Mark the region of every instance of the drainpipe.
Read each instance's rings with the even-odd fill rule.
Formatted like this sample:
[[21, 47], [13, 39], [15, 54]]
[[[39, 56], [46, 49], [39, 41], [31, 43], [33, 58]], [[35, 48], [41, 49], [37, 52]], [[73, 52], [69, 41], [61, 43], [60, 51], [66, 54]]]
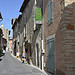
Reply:
[[[44, 22], [44, 19], [42, 19], [42, 25], [41, 25], [41, 45], [42, 45], [42, 70], [44, 71], [44, 50], [43, 50], [43, 24], [44, 24], [43, 22]], [[43, 5], [42, 6], [44, 7], [44, 0], [42, 0]], [[42, 10], [43, 12], [44, 10]], [[42, 15], [44, 15], [42, 14]], [[42, 8], [43, 9], [43, 8]]]
[[[35, 19], [35, 15], [34, 16], [34, 32], [36, 30], [36, 26]], [[35, 9], [37, 2], [36, 0], [35, 0], [34, 9], [34, 13], [35, 13]]]
[[41, 26], [41, 48], [42, 60], [42, 70], [44, 70], [44, 65], [43, 67], [44, 61], [44, 56], [43, 45], [43, 23]]
[[[36, 26], [35, 19], [35, 14], [34, 16], [34, 32], [36, 30]], [[34, 15], [35, 13], [35, 9], [37, 2], [36, 0], [35, 0], [34, 9]], [[37, 50], [35, 50], [36, 56], [36, 67], [37, 65]]]

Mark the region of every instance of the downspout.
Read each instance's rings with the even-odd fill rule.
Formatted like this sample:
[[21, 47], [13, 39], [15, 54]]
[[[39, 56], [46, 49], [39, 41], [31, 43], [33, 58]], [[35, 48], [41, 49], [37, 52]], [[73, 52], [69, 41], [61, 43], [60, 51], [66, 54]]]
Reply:
[[[44, 56], [43, 43], [43, 26], [44, 22], [43, 24], [44, 20], [45, 19], [42, 19], [41, 32], [41, 48], [42, 52], [41, 50], [42, 54], [41, 52], [42, 56], [42, 69], [44, 72]], [[44, 0], [42, 0], [43, 5], [41, 6], [44, 7]], [[42, 13], [44, 11], [42, 7]], [[43, 13], [42, 14], [43, 16]]]

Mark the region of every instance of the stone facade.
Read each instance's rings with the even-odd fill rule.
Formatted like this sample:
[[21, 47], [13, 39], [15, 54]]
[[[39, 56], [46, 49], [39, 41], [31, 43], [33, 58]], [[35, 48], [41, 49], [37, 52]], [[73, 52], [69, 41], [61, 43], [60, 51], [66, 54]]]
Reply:
[[[31, 53], [30, 55], [32, 55], [30, 57], [31, 63], [35, 65], [40, 68], [41, 68], [41, 61], [40, 63], [41, 57], [40, 59], [41, 56], [41, 25], [39, 25], [38, 23], [37, 28], [38, 29], [34, 30], [34, 10], [35, 0], [31, 0], [33, 1], [29, 1], [23, 11], [22, 10], [22, 6], [20, 10], [22, 13], [22, 24], [23, 28], [25, 28], [25, 37], [24, 42], [27, 41], [28, 41], [29, 45], [30, 43], [31, 49], [30, 47], [31, 51], [30, 49]], [[42, 0], [40, 1], [41, 0], [37, 1], [37, 6], [41, 8], [42, 8]], [[38, 46], [39, 52], [37, 53], [39, 53], [38, 56], [39, 59], [37, 60], [36, 61], [37, 57], [36, 58], [37, 49], [36, 44], [38, 44]], [[23, 40], [22, 37], [21, 39]], [[24, 31], [24, 29], [22, 30]], [[23, 41], [22, 40], [22, 42], [23, 42]], [[38, 66], [38, 64], [39, 64], [39, 65]]]
[[[45, 56], [44, 54], [45, 59], [44, 61], [46, 65], [45, 68], [46, 71], [52, 73], [52, 75], [74, 75], [75, 73], [74, 64], [75, 66], [74, 61], [75, 63], [74, 56], [75, 55], [74, 51], [75, 47], [74, 49], [74, 44], [75, 42], [74, 41], [75, 25], [74, 26], [75, 22], [74, 24], [75, 20], [74, 22], [75, 14], [74, 15], [75, 11], [74, 12], [75, 7], [74, 5], [75, 5], [74, 1], [75, 2], [74, 0], [56, 0], [58, 1], [53, 0], [53, 22], [49, 25], [47, 25], [47, 8], [48, 0], [44, 0], [44, 44]], [[48, 58], [47, 55], [48, 55], [47, 50], [48, 50], [47, 45], [48, 44], [47, 41], [53, 39], [54, 37], [54, 49], [55, 47], [54, 52], [54, 59], [52, 59], [52, 61], [50, 61], [51, 64], [53, 60], [55, 61], [53, 63], [54, 67], [53, 69], [52, 67], [48, 68], [47, 65], [48, 64], [47, 61], [48, 63], [47, 59]], [[53, 71], [51, 70], [54, 69]]]
[[0, 28], [2, 29], [3, 33], [3, 38], [6, 39], [7, 43], [6, 51], [10, 50], [9, 49], [9, 40], [10, 30], [7, 29], [3, 27], [3, 25], [2, 23]]
[[25, 26], [24, 28], [25, 24], [23, 23], [25, 23], [23, 19], [24, 19], [22, 15], [19, 15], [18, 20], [17, 35], [17, 49], [20, 55], [21, 58], [22, 52], [24, 50], [23, 46], [24, 48], [24, 30]]
[[[42, 24], [39, 25], [38, 23], [35, 30], [34, 29], [34, 12], [35, 0], [29, 0], [31, 1], [28, 0], [26, 1], [24, 1], [20, 9], [20, 12], [22, 12], [22, 15], [19, 15], [18, 20], [17, 18], [17, 23], [14, 25], [13, 30], [13, 37], [14, 35], [13, 41], [15, 39], [16, 40], [16, 44], [17, 48], [16, 49], [16, 53], [18, 51], [20, 54], [21, 57], [23, 51], [25, 51], [25, 48], [28, 48], [29, 52], [29, 63], [35, 65], [41, 69], [42, 67], [42, 61], [39, 60], [42, 60], [41, 53], [42, 53], [41, 50], [42, 50], [41, 47], [42, 47], [41, 42], [41, 36], [42, 32], [41, 34], [42, 28]], [[37, 7], [42, 8], [42, 0], [37, 0]], [[24, 43], [27, 41], [28, 41], [28, 44]], [[16, 27], [17, 29], [17, 34], [16, 31]], [[17, 28], [16, 26], [17, 24]]]
[[[24, 52], [27, 47], [29, 51], [29, 63], [34, 65], [40, 68], [41, 69], [43, 69], [42, 67], [44, 66], [44, 70], [47, 72], [51, 73], [53, 75], [74, 75], [75, 73], [75, 62], [74, 58], [75, 54], [75, 46], [74, 48], [75, 40], [75, 23], [74, 18], [75, 20], [75, 13], [74, 8], [75, 10], [75, 5], [74, 0], [70, 1], [72, 0], [44, 0], [44, 2], [41, 0], [24, 0], [24, 1], [20, 9], [20, 13], [21, 11], [22, 15], [18, 15], [20, 16], [15, 20], [15, 22], [13, 26], [13, 38], [14, 50], [16, 53], [17, 51], [19, 52], [21, 57], [22, 57], [22, 52]], [[34, 19], [34, 10], [35, 6], [39, 7], [43, 9], [43, 25], [41, 24], [35, 24]], [[43, 61], [43, 54], [44, 56], [44, 63], [42, 63]], [[51, 17], [50, 20], [51, 21], [48, 21], [49, 17]], [[44, 43], [42, 46], [42, 39]], [[52, 4], [50, 7], [49, 4]], [[49, 11], [49, 7], [51, 11]], [[53, 8], [50, 8], [51, 6]], [[43, 30], [43, 35], [42, 33]], [[43, 6], [42, 4], [43, 2]]]
[[[74, 49], [74, 42], [75, 44], [74, 38], [75, 34], [74, 36], [75, 32], [75, 28], [74, 30], [75, 26], [74, 23], [75, 25], [74, 17], [75, 19], [75, 15], [74, 12], [75, 14], [74, 8], [75, 10], [75, 1], [73, 0], [65, 0], [65, 7], [63, 13], [61, 17], [60, 23], [57, 31], [56, 38], [56, 46], [59, 46], [61, 48], [56, 48], [57, 52], [56, 52], [56, 59], [57, 71], [57, 75], [61, 75], [59, 74], [64, 75], [74, 75], [75, 73], [74, 69], [75, 71], [74, 66], [75, 65], [74, 62], [75, 62], [74, 57], [75, 53], [74, 52], [75, 47]], [[58, 55], [59, 53], [59, 56], [57, 56]]]
[[12, 51], [12, 37], [9, 37], [9, 51], [13, 52]]
[[17, 18], [13, 19], [12, 20], [12, 25], [13, 33], [12, 46], [12, 52], [16, 57], [17, 45]]
[[[52, 35], [56, 35], [56, 31], [57, 31], [60, 20], [61, 16], [60, 18], [61, 14], [61, 9], [60, 2], [58, 0], [56, 1], [57, 0], [52, 0], [53, 2], [53, 12], [52, 10], [53, 16], [53, 22], [52, 23], [48, 25], [47, 22], [47, 17], [48, 13], [47, 15], [48, 10], [47, 12], [48, 8], [47, 8], [49, 0], [44, 0], [44, 7], [42, 8], [44, 8], [43, 12], [44, 16], [43, 14], [44, 19], [43, 23], [44, 21], [43, 25], [43, 29], [44, 43], [44, 54], [45, 52], [44, 57], [44, 62], [45, 66], [44, 67], [46, 72], [47, 70], [47, 59], [48, 61], [47, 56], [47, 42], [46, 44], [47, 40], [45, 40], [51, 36], [53, 36], [54, 39], [56, 37]], [[54, 42], [55, 42], [55, 41], [54, 40]], [[55, 51], [54, 50], [54, 52], [55, 52]], [[55, 55], [54, 54], [54, 56], [55, 56]]]
[[3, 33], [1, 27], [0, 30], [0, 55], [1, 57], [2, 47], [2, 43]]

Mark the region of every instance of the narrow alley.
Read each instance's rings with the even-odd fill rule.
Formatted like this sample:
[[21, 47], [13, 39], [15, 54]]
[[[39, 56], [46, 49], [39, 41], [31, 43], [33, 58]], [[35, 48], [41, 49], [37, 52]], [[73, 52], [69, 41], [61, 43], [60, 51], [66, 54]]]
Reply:
[[13, 57], [12, 56], [10, 53], [11, 52], [7, 52], [5, 56], [1, 57], [0, 59], [2, 59], [0, 62], [0, 75], [45, 75], [45, 74], [41, 72], [41, 71], [34, 68], [26, 64], [20, 62], [20, 61]]
[[[75, 0], [1, 0], [0, 3], [0, 75], [75, 75]], [[2, 55], [6, 54], [5, 55], [5, 56]]]

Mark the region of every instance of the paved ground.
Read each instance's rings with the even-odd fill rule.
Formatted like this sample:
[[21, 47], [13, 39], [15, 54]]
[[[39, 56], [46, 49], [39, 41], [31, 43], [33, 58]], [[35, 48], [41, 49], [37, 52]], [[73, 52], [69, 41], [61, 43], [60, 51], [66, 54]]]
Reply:
[[25, 64], [23, 64], [18, 60], [12, 57], [10, 53], [8, 51], [5, 56], [1, 57], [2, 59], [0, 62], [0, 75], [46, 75], [39, 70], [37, 70], [37, 69]]

